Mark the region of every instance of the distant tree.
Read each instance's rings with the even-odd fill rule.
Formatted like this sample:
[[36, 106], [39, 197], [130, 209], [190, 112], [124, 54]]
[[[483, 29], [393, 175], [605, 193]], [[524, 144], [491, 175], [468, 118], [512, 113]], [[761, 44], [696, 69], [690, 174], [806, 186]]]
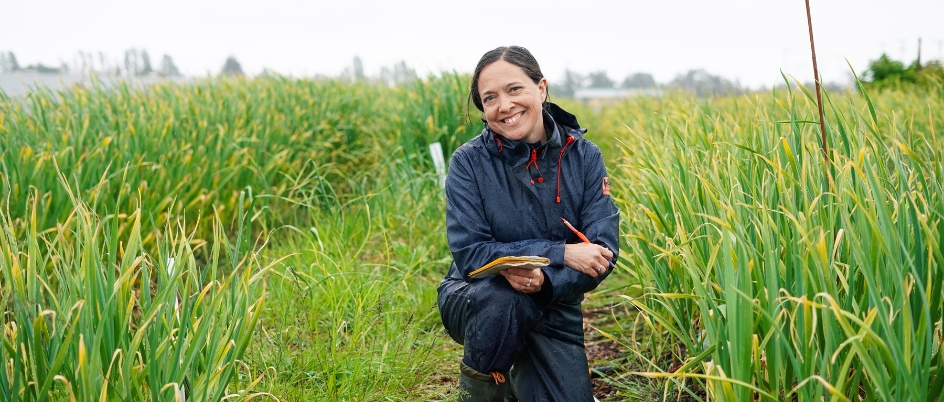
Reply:
[[573, 97], [577, 89], [583, 88], [586, 80], [584, 77], [577, 73], [567, 69], [564, 73], [564, 77], [561, 81], [560, 85], [551, 87], [552, 94], [559, 95], [565, 97]]
[[136, 75], [147, 75], [153, 72], [149, 56], [146, 50], [140, 50], [140, 69], [136, 73]]
[[139, 66], [140, 60], [136, 49], [131, 48], [126, 50], [124, 55], [124, 59], [123, 61], [125, 74], [130, 77], [137, 75], [140, 67]]
[[608, 77], [606, 71], [602, 70], [593, 72], [588, 75], [589, 85], [590, 88], [613, 88], [615, 84], [615, 81]]
[[883, 53], [878, 59], [870, 62], [869, 67], [863, 75], [863, 81], [870, 86], [876, 88], [904, 88], [927, 87], [935, 83], [944, 83], [944, 69], [939, 61], [930, 61], [922, 65], [920, 61], [920, 54], [916, 60], [906, 67], [903, 62], [892, 59]]
[[418, 80], [418, 76], [415, 70], [407, 65], [404, 61], [402, 61], [394, 66], [394, 75], [396, 83], [402, 83], [404, 84], [411, 83]]
[[9, 72], [16, 71], [20, 69], [18, 62], [13, 52], [11, 50], [5, 54], [0, 52], [0, 70]]
[[415, 71], [407, 65], [404, 61], [401, 61], [393, 65], [392, 69], [387, 67], [382, 67], [380, 73], [380, 79], [388, 85], [393, 86], [408, 84], [416, 81], [418, 77]]
[[712, 75], [700, 68], [695, 70], [691, 70], [684, 74], [678, 75], [669, 85], [670, 87], [694, 93], [700, 97], [734, 93], [736, 89], [736, 85], [729, 81], [719, 76]]
[[364, 73], [363, 64], [359, 56], [355, 56], [352, 62], [353, 79], [358, 80], [364, 80], [366, 77]]
[[652, 74], [646, 73], [635, 73], [625, 78], [621, 86], [625, 89], [653, 89], [657, 87], [657, 85]]
[[282, 75], [278, 73], [278, 72], [267, 67], [263, 67], [262, 71], [257, 75], [261, 77], [274, 78], [280, 78], [283, 76]]
[[915, 82], [915, 70], [905, 67], [903, 62], [891, 59], [888, 55], [883, 53], [878, 59], [870, 62], [869, 67], [864, 74], [865, 80], [870, 83], [877, 84], [894, 81], [899, 82], [903, 81], [908, 82]]
[[165, 54], [162, 58], [160, 68], [158, 72], [159, 75], [167, 77], [176, 77], [181, 75], [178, 69], [172, 60], [171, 56]]
[[221, 74], [226, 75], [244, 75], [243, 71], [240, 64], [234, 56], [229, 56], [226, 60], [221, 70]]
[[53, 74], [61, 72], [58, 68], [47, 66], [41, 63], [38, 63], [34, 65], [32, 64], [27, 66], [26, 69], [35, 71], [40, 73], [49, 74]]
[[354, 81], [359, 81], [366, 80], [366, 76], [364, 72], [363, 64], [359, 56], [355, 56], [352, 61], [351, 65], [345, 68], [341, 75], [342, 78], [347, 80]]

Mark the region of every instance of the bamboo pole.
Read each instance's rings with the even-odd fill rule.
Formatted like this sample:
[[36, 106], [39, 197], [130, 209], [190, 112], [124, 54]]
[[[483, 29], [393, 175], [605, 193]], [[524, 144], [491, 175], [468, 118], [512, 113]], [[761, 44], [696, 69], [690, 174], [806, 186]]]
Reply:
[[821, 136], [823, 156], [825, 161], [828, 165], [830, 161], [826, 139], [826, 135], [824, 115], [821, 92], [821, 87], [820, 76], [818, 71], [811, 18], [809, 0], [805, 0], [811, 47], [813, 68], [815, 80], [815, 87], [818, 107]]

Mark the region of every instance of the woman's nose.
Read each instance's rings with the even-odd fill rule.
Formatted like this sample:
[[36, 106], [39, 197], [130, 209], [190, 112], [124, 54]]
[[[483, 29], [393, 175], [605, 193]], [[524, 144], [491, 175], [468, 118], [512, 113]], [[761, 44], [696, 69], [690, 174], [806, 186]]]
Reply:
[[501, 112], [508, 112], [512, 110], [514, 106], [514, 102], [512, 102], [510, 98], [506, 97], [501, 100]]

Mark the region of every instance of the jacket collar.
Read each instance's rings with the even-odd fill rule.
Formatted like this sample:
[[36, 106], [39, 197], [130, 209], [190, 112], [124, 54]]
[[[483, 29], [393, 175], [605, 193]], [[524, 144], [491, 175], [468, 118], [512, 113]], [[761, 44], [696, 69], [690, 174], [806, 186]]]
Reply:
[[[545, 130], [549, 134], [547, 142], [538, 147], [539, 154], [543, 155], [546, 150], [560, 148], [569, 135], [579, 140], [587, 130], [580, 127], [575, 116], [564, 110], [555, 104], [547, 101], [543, 110]], [[483, 139], [489, 152], [494, 156], [498, 156], [514, 166], [526, 163], [530, 156], [530, 145], [524, 141], [517, 141], [508, 139], [494, 132], [486, 123]]]

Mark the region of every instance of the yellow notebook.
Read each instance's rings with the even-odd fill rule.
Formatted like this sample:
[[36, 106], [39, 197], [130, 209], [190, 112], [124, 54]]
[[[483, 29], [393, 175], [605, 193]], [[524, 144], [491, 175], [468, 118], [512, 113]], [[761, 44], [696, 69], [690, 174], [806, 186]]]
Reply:
[[470, 273], [470, 278], [480, 278], [485, 276], [498, 274], [502, 270], [514, 267], [516, 268], [535, 269], [548, 265], [551, 261], [547, 258], [536, 256], [509, 256], [498, 258], [475, 270]]

